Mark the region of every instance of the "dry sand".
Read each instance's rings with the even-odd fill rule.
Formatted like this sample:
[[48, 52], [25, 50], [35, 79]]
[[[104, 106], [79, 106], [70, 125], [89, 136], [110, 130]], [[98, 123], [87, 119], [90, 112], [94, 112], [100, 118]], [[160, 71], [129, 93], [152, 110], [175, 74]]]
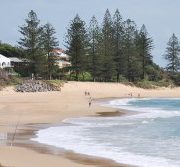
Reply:
[[[70, 117], [74, 117], [98, 115], [97, 113], [101, 112], [105, 112], [107, 117], [109, 113], [117, 111], [115, 109], [102, 107], [97, 104], [93, 102], [90, 108], [88, 106], [88, 97], [84, 95], [84, 91], [89, 91], [91, 96], [93, 99], [104, 98], [129, 97], [128, 93], [132, 93], [133, 97], [137, 97], [140, 92], [141, 97], [180, 97], [180, 88], [163, 88], [156, 90], [146, 90], [115, 83], [101, 83], [79, 82], [69, 82], [64, 85], [61, 92], [30, 93], [18, 93], [14, 92], [12, 87], [4, 90], [0, 92], [0, 134], [10, 134], [15, 131], [16, 124], [18, 125], [18, 129], [22, 129], [27, 130], [25, 125], [47, 124], [50, 126], [51, 124], [58, 123], [62, 120]], [[17, 146], [9, 147], [11, 146], [2, 145], [0, 139], [0, 164], [4, 166], [13, 167], [84, 167], [99, 166], [103, 167], [108, 166], [121, 166], [114, 163], [108, 164], [106, 160], [98, 160], [94, 158], [94, 162], [91, 158], [91, 161], [86, 158], [79, 157], [76, 155], [72, 155], [67, 158], [54, 154], [45, 154], [41, 152], [33, 150], [27, 147], [21, 147]]]

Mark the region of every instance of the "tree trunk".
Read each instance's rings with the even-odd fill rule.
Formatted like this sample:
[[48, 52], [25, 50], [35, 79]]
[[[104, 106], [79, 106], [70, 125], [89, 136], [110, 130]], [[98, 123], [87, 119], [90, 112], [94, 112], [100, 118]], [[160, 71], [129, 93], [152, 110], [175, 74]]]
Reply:
[[121, 74], [117, 73], [117, 82], [119, 82], [119, 79], [120, 75]]

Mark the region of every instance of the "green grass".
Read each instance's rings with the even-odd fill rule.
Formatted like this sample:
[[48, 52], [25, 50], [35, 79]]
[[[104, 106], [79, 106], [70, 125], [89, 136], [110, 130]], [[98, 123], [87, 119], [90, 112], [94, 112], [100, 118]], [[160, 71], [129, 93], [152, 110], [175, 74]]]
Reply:
[[52, 84], [63, 85], [64, 83], [64, 81], [62, 80], [46, 80], [45, 82]]
[[62, 87], [63, 87], [63, 86], [65, 82], [66, 81], [60, 80], [45, 80], [44, 82], [48, 83], [46, 84], [51, 84], [56, 87], [60, 87], [58, 88]]

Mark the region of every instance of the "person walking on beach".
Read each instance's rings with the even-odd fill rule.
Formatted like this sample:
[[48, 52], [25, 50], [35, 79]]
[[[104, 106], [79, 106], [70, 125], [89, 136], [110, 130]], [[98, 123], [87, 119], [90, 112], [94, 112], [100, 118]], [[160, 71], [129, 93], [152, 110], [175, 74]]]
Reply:
[[133, 96], [132, 92], [127, 95], [131, 97]]
[[138, 98], [140, 98], [140, 93], [138, 93]]
[[91, 107], [92, 102], [92, 98], [90, 96], [89, 103], [89, 107]]

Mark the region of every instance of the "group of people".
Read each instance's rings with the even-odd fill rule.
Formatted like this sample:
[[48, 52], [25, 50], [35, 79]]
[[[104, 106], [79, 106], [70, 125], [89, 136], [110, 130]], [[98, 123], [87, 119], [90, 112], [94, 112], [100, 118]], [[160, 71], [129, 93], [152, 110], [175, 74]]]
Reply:
[[90, 92], [85, 91], [85, 96], [90, 96]]
[[[85, 96], [89, 96], [88, 104], [90, 108], [92, 104], [92, 100], [93, 100], [91, 96], [90, 92], [86, 91], [84, 92]], [[128, 96], [133, 97], [133, 93], [132, 92], [128, 94]], [[141, 95], [140, 94], [139, 92], [137, 96], [138, 96], [138, 97], [139, 99]]]
[[85, 96], [89, 96], [89, 102], [88, 100], [89, 107], [91, 107], [92, 101], [92, 97], [90, 96], [90, 92], [86, 91], [85, 92]]
[[[128, 96], [133, 97], [133, 96], [132, 92], [128, 94]], [[137, 97], [140, 98], [140, 94], [139, 92]]]

